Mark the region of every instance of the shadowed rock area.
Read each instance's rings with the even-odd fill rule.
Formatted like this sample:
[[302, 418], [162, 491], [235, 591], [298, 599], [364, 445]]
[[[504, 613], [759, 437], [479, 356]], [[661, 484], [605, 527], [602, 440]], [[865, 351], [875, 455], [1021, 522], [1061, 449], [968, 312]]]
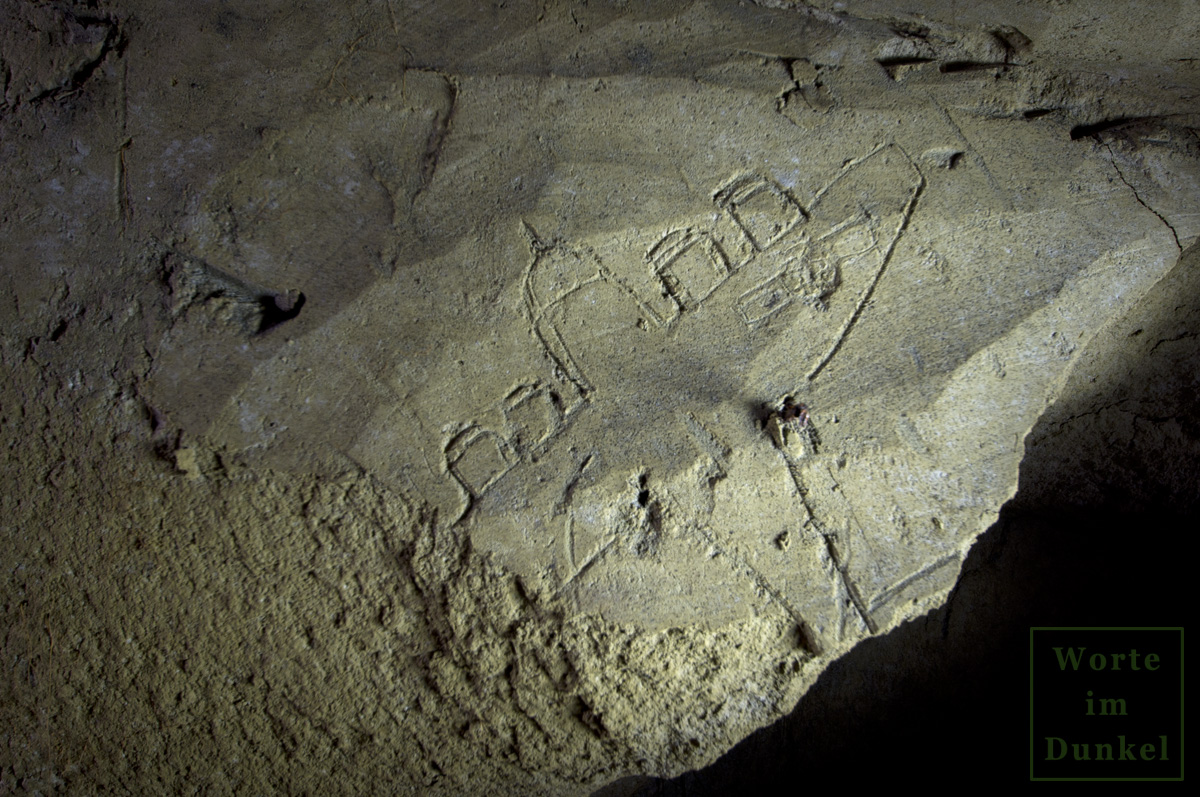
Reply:
[[[1183, 624], [1177, 575], [1154, 537], [1194, 514], [1196, 474], [1196, 240], [1200, 232], [1200, 9], [1187, 1], [1146, 8], [1088, 1], [972, 4], [843, 2], [404, 2], [166, 4], [149, 0], [49, 4], [0, 0], [0, 148], [6, 168], [0, 255], [5, 486], [0, 502], [6, 626], [2, 785], [16, 791], [491, 794], [693, 794], [814, 778], [823, 761], [910, 760], [896, 717], [925, 712], [924, 733], [990, 694], [1021, 706], [1023, 637], [1030, 624]], [[1007, 741], [1021, 771], [1023, 717], [1002, 715]], [[985, 672], [995, 694], [947, 684], [969, 672]]]

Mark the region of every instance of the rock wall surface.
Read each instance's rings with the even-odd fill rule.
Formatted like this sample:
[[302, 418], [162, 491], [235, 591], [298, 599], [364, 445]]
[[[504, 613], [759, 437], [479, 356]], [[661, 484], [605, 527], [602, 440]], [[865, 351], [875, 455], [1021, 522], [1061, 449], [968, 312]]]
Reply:
[[[0, 497], [6, 678], [1, 707], [5, 789], [35, 791], [587, 794], [627, 776], [671, 776], [706, 765], [752, 732], [786, 714], [839, 656], [943, 605], [974, 542], [1019, 488], [1087, 495], [1104, 478], [1060, 477], [1032, 452], [1084, 417], [1131, 452], [1162, 446], [1161, 483], [1192, 483], [1197, 433], [1187, 414], [1194, 319], [1187, 309], [1200, 225], [1200, 7], [1188, 1], [1144, 7], [1106, 2], [910, 3], [691, 2], [295, 3], [28, 2], [0, 0], [0, 153], [5, 165], [0, 254], [5, 489]], [[1152, 392], [1110, 399], [1112, 383], [1133, 384], [1129, 361], [1180, 363]], [[1161, 421], [1134, 439], [1119, 413]]]

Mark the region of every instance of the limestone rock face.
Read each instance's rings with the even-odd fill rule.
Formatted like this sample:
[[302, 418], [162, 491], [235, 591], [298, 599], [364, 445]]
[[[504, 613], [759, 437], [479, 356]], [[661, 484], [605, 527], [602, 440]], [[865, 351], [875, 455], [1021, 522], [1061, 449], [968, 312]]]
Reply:
[[[1086, 347], [1168, 276], [1200, 233], [1195, 8], [1125, 11], [1100, 2], [957, 6], [930, 0], [897, 16], [890, 3], [464, 3], [348, 2], [299, 11], [284, 2], [181, 9], [132, 0], [87, 13], [9, 1], [3, 13], [42, 39], [3, 38], [6, 189], [4, 386], [6, 611], [20, 633], [5, 643], [21, 670], [3, 713], [34, 728], [11, 773], [38, 788], [182, 789], [580, 795], [627, 774], [669, 775], [702, 765], [791, 707], [827, 665], [860, 641], [939, 606], [955, 583], [964, 554], [1016, 490], [1026, 436], [1062, 391]], [[40, 719], [88, 715], [91, 733]]]

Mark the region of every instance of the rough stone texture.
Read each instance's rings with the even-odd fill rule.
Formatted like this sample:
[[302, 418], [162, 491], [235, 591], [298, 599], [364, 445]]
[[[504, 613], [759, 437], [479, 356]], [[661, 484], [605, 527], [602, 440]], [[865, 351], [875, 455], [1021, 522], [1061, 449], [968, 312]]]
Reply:
[[[581, 3], [164, 4], [147, 0], [52, 5], [4, 0], [0, 3], [3, 319], [4, 563], [3, 787], [11, 790], [495, 794], [626, 792], [703, 765], [791, 709], [808, 689], [907, 619], [948, 629], [964, 615], [942, 608], [971, 546], [1022, 484], [1019, 501], [1193, 510], [1197, 450], [1193, 288], [1200, 213], [1198, 9], [1184, 2], [1134, 10], [1104, 2], [940, 3]], [[1056, 439], [1104, 440], [1065, 469]]]

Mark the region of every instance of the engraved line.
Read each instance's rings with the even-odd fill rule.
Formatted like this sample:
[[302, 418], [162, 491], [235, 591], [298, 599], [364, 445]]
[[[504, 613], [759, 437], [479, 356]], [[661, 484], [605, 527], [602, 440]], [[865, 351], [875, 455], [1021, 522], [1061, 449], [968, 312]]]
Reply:
[[824, 463], [824, 468], [830, 480], [837, 489], [838, 498], [844, 504], [850, 518], [860, 530], [866, 526], [860, 520], [842, 491], [839, 483], [829, 467], [828, 463]]
[[870, 601], [870, 605], [873, 610], [885, 604], [902, 591], [912, 584], [931, 575], [938, 570], [958, 560], [960, 555], [956, 552], [947, 555], [896, 583], [882, 592]]
[[128, 90], [127, 86], [128, 66], [127, 59], [121, 56], [121, 70], [119, 81], [120, 104], [118, 108], [118, 146], [115, 152], [113, 193], [114, 191], [115, 219], [121, 226], [121, 237], [124, 237], [132, 209], [126, 158], [126, 151], [133, 143], [127, 132], [128, 104]]
[[857, 166], [880, 152], [890, 145], [890, 142], [885, 142], [878, 145], [866, 155], [850, 161], [845, 164], [834, 178], [817, 192], [810, 203], [810, 208], [816, 208], [820, 201], [826, 193], [845, 177]]
[[570, 569], [574, 572], [576, 568], [574, 549], [575, 546], [573, 524], [573, 518], [568, 515], [566, 522], [566, 530], [565, 541], [566, 552]]
[[570, 478], [569, 478], [564, 486], [563, 491], [552, 512], [552, 517], [565, 513], [567, 506], [570, 502], [575, 488], [594, 459], [594, 454], [588, 454], [580, 463]]
[[[784, 458], [788, 471], [796, 487], [798, 496], [809, 517], [809, 521], [825, 541], [829, 553], [846, 589], [860, 616], [872, 635], [878, 633], [878, 625], [871, 616], [869, 611], [849, 573], [848, 562], [844, 560], [834, 541], [834, 535], [824, 529], [823, 525], [818, 521], [807, 500], [807, 490], [803, 484], [798, 465], [788, 453], [780, 448], [780, 453]], [[830, 478], [836, 483], [830, 471]]]
[[564, 590], [579, 577], [588, 570], [607, 553], [610, 548], [617, 542], [619, 536], [614, 534], [606, 543], [582, 564], [559, 588], [560, 593]]
[[562, 372], [564, 377], [570, 381], [584, 395], [592, 392], [593, 388], [587, 380], [582, 371], [574, 361], [570, 352], [556, 327], [552, 324], [548, 324], [549, 329], [562, 351], [561, 357], [555, 351], [539, 328], [535, 327], [535, 333], [546, 352]]
[[678, 414], [688, 431], [700, 448], [714, 460], [721, 469], [722, 473], [727, 473], [728, 469], [727, 459], [730, 449], [726, 446], [689, 412], [680, 411]]
[[894, 234], [872, 279], [862, 294], [854, 310], [843, 325], [826, 354], [818, 361], [805, 377], [808, 382], [814, 379], [838, 351], [848, 335], [851, 328], [856, 322], [891, 260], [895, 248], [910, 220], [914, 206], [925, 185], [924, 177], [919, 175], [918, 183], [903, 211], [901, 219]]
[[[838, 633], [839, 642], [847, 637], [847, 621], [850, 613], [846, 609], [846, 602], [841, 599], [841, 595], [837, 594], [835, 599], [838, 607], [838, 616], [839, 620]], [[837, 591], [836, 582], [833, 587], [835, 594]], [[839, 573], [838, 578], [840, 581], [840, 571], [837, 571], [835, 566], [834, 570]]]
[[835, 542], [835, 534], [827, 533], [818, 528], [824, 539], [829, 553], [837, 569], [841, 573], [844, 585], [853, 603], [872, 635], [878, 633], [878, 625], [871, 616], [870, 612], [857, 587], [848, 573], [848, 563], [844, 560]]
[[969, 153], [973, 163], [981, 170], [991, 187], [1011, 210], [1012, 204], [1005, 194], [1001, 186], [987, 165], [978, 149], [973, 144], [959, 125], [953, 118], [945, 107], [929, 92], [923, 92], [943, 118], [946, 123], [953, 129]]

